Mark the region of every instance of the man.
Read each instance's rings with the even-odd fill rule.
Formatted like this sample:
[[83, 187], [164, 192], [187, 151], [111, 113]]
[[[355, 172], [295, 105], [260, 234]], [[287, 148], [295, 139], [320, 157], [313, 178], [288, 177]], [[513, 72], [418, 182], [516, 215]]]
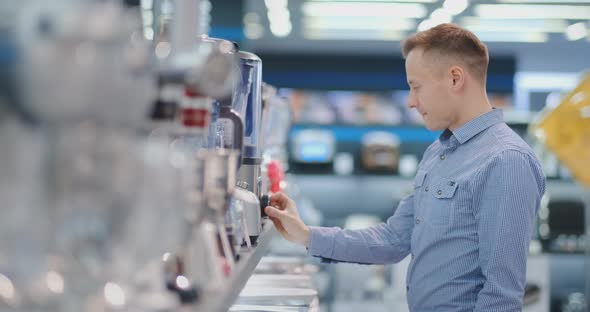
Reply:
[[289, 240], [306, 246], [310, 254], [337, 262], [348, 262], [378, 264], [397, 262], [410, 255], [411, 259], [407, 275], [408, 303], [411, 311], [521, 311], [525, 282], [526, 262], [532, 227], [545, 187], [545, 178], [538, 161], [527, 144], [503, 122], [502, 112], [489, 104], [485, 88], [488, 59], [488, 49], [474, 34], [453, 24], [443, 24], [409, 37], [404, 43], [403, 50], [410, 93], [407, 104], [421, 113], [429, 130], [444, 130], [437, 141], [428, 147], [424, 154], [413, 183], [413, 192], [401, 200], [393, 216], [384, 223], [364, 230], [344, 230], [337, 228], [308, 227], [299, 218], [294, 202], [281, 193], [271, 197], [271, 206], [264, 208], [282, 235]]

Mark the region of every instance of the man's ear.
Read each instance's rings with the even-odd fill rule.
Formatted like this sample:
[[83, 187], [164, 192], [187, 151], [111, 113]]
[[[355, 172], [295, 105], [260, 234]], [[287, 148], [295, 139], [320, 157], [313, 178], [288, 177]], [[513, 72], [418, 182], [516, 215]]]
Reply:
[[455, 65], [450, 67], [449, 72], [451, 80], [451, 87], [454, 89], [458, 90], [462, 88], [465, 82], [465, 74], [466, 74], [463, 68], [459, 66]]

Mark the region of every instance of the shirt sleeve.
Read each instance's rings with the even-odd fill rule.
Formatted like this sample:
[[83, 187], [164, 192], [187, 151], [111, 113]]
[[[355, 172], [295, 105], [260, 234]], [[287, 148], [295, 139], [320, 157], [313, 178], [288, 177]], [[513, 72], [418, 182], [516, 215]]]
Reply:
[[545, 179], [538, 163], [533, 156], [517, 151], [510, 150], [503, 152], [489, 162], [477, 177], [486, 180], [482, 184], [483, 189], [479, 190], [474, 207], [479, 243], [479, 263], [486, 280], [478, 295], [475, 311], [521, 311], [526, 275], [526, 263], [534, 220], [539, 207], [541, 198], [545, 190]]
[[346, 262], [366, 264], [382, 264], [399, 262], [409, 254], [412, 229], [414, 224], [414, 195], [410, 194], [401, 200], [394, 214], [384, 223], [362, 230], [345, 230], [335, 227], [331, 228], [321, 227], [310, 227], [311, 232], [310, 241], [308, 245], [308, 253], [313, 256], [322, 258], [326, 262]]

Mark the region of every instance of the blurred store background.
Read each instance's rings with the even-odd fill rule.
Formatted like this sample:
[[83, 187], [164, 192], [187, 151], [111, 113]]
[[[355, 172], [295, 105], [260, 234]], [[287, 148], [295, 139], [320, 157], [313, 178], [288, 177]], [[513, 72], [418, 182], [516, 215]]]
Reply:
[[[405, 295], [405, 261], [395, 265], [367, 266], [348, 264], [327, 265], [305, 256], [305, 250], [280, 239], [263, 216], [251, 215], [271, 191], [286, 190], [296, 201], [307, 224], [361, 229], [386, 220], [394, 211], [400, 199], [407, 194], [423, 152], [440, 134], [426, 129], [420, 115], [407, 107], [408, 90], [400, 41], [411, 34], [449, 21], [473, 31], [490, 48], [487, 89], [492, 105], [503, 109], [507, 123], [532, 146], [541, 161], [549, 183], [531, 242], [524, 311], [529, 312], [557, 311], [572, 312], [590, 311], [590, 239], [590, 153], [590, 0], [395, 0], [63, 0], [47, 1], [0, 1], [0, 201], [7, 205], [0, 214], [0, 311], [102, 311], [107, 308], [131, 311], [176, 310], [180, 302], [199, 311], [398, 311], [407, 311]], [[166, 257], [167, 278], [172, 273], [172, 297], [159, 286], [160, 255], [177, 249], [178, 259], [195, 263], [186, 275]], [[581, 108], [576, 116], [556, 109], [573, 103]], [[244, 233], [244, 225], [253, 234], [273, 232], [259, 242]], [[572, 132], [560, 132], [559, 127], [567, 124]], [[556, 123], [541, 123], [549, 115]]]

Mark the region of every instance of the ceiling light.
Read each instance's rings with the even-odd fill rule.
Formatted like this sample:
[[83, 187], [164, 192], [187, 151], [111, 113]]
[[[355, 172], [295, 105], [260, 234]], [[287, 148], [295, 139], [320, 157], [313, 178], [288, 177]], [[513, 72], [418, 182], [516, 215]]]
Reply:
[[433, 20], [427, 19], [425, 20], [424, 20], [418, 25], [417, 30], [420, 31], [424, 31], [429, 29], [437, 25], [435, 23]]
[[588, 31], [586, 26], [585, 23], [581, 22], [580, 23], [576, 23], [571, 25], [567, 27], [565, 34], [567, 39], [571, 41], [573, 41], [582, 39], [588, 35]]
[[[285, 37], [289, 36], [292, 30], [292, 25], [290, 19], [290, 13], [288, 7], [288, 0], [265, 0], [265, 3], [268, 9], [267, 14], [268, 19], [270, 23], [269, 27], [272, 34], [277, 37]], [[262, 36], [262, 32], [260, 32], [257, 26], [250, 26], [250, 36], [254, 38]]]
[[477, 37], [484, 42], [507, 42], [540, 43], [548, 41], [548, 36], [546, 33], [538, 32], [507, 32], [481, 31], [479, 32], [474, 32]]
[[520, 32], [524, 31], [541, 32], [557, 32], [559, 33], [564, 32], [568, 24], [565, 20], [547, 19], [533, 19], [521, 20], [513, 19], [509, 20], [503, 19], [492, 19], [472, 17], [464, 17], [460, 19], [460, 25], [473, 31], [501, 31]]
[[431, 13], [431, 17], [430, 18], [434, 23], [439, 24], [445, 23], [449, 23], [452, 21], [452, 17], [446, 10], [442, 8], [438, 8]]
[[590, 7], [585, 6], [563, 5], [540, 5], [510, 4], [480, 4], [475, 7], [475, 12], [478, 16], [488, 18], [520, 19], [539, 18], [577, 19], [590, 19]]
[[258, 13], [252, 12], [248, 12], [250, 13], [246, 13], [243, 18], [243, 22], [244, 24], [253, 23], [260, 23], [260, 15], [259, 17]]
[[244, 31], [245, 36], [249, 39], [250, 39], [254, 40], [262, 38], [264, 34], [264, 27], [261, 25], [257, 23], [247, 23], [249, 24], [245, 24]]
[[327, 17], [323, 18], [313, 17], [303, 18], [303, 24], [306, 28], [329, 29], [354, 29], [377, 30], [408, 30], [415, 29], [416, 25], [415, 20], [402, 18], [398, 19], [393, 19], [386, 17], [361, 17], [353, 19], [346, 17]]
[[291, 34], [292, 29], [292, 25], [291, 23], [287, 21], [288, 22], [278, 23], [274, 23], [270, 24], [270, 29], [272, 34], [277, 37], [286, 37]]
[[423, 4], [413, 3], [378, 3], [356, 2], [305, 2], [302, 6], [303, 15], [320, 17], [331, 16], [352, 16], [356, 17], [363, 16], [386, 16], [392, 18], [398, 18], [402, 17], [409, 18], [423, 18], [427, 13], [427, 9]]
[[290, 12], [286, 9], [282, 8], [284, 9], [273, 9], [268, 11], [267, 16], [270, 22], [273, 23], [286, 21], [290, 21]]
[[310, 40], [351, 40], [364, 41], [368, 40], [375, 41], [400, 41], [406, 37], [406, 32], [400, 31], [369, 31], [363, 30], [359, 31], [354, 29], [346, 30], [336, 30], [314, 29], [304, 29], [303, 34], [304, 38]]
[[461, 13], [467, 8], [468, 4], [468, 0], [446, 0], [443, 4], [443, 8], [448, 12], [453, 15], [457, 15]]
[[288, 5], [288, 0], [265, 0], [265, 4], [268, 9], [281, 8], [286, 8]]

